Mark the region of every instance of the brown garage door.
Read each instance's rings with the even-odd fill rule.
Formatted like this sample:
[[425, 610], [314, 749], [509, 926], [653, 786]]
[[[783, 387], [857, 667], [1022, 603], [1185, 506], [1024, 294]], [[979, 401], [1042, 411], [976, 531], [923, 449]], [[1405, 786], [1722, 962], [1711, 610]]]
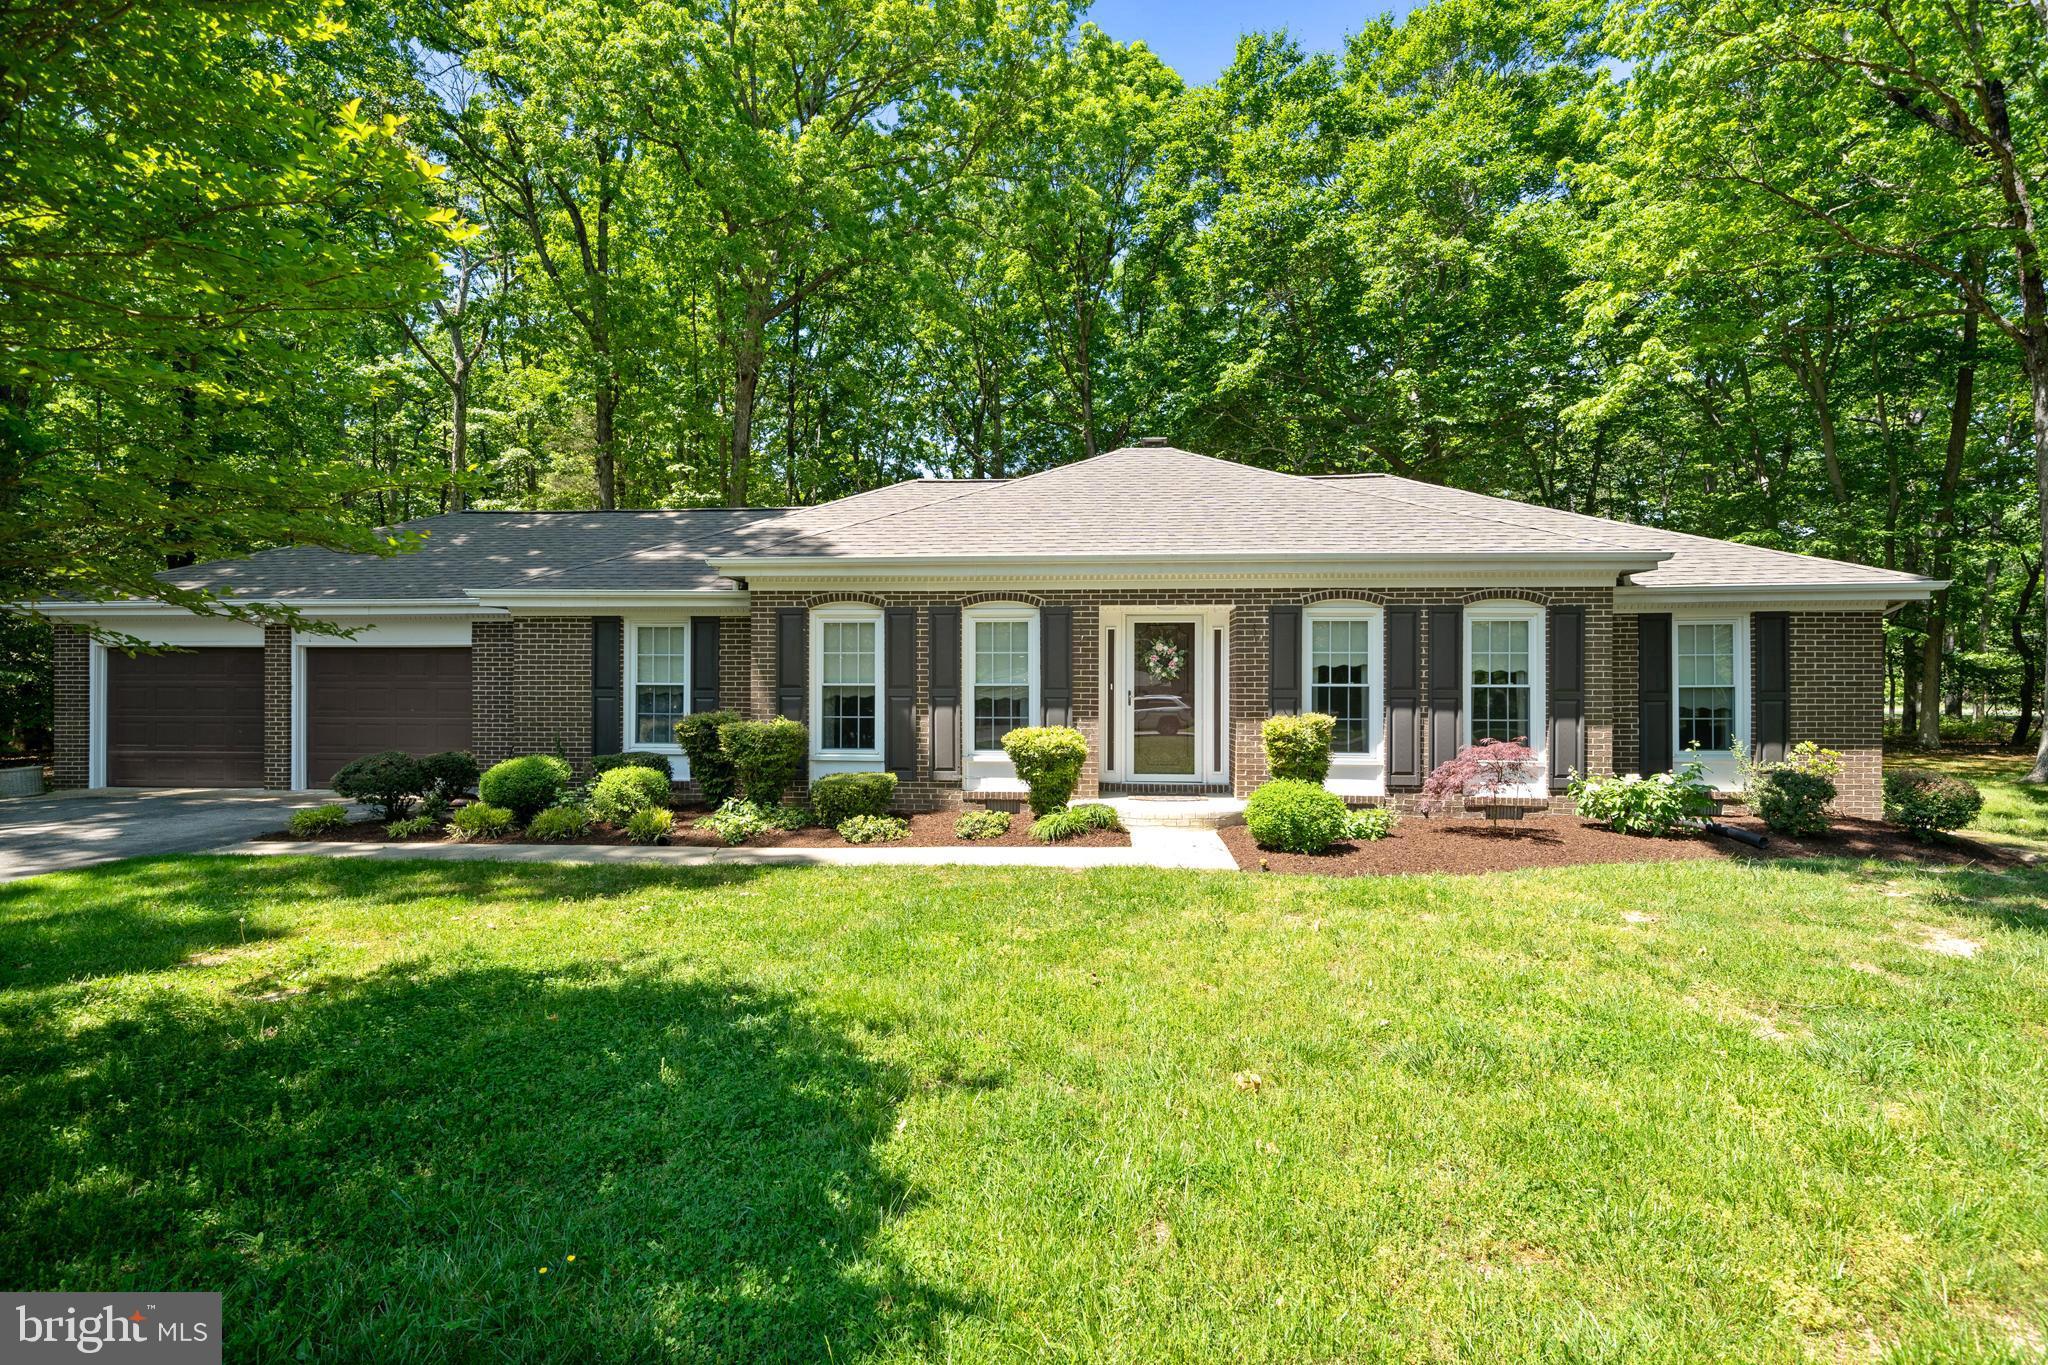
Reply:
[[433, 648], [319, 647], [306, 649], [307, 782], [314, 787], [324, 786], [341, 766], [364, 755], [395, 749], [417, 755], [471, 748], [471, 667], [468, 647]]
[[107, 657], [107, 781], [115, 786], [261, 786], [263, 781], [263, 650], [215, 647], [131, 657], [111, 650]]

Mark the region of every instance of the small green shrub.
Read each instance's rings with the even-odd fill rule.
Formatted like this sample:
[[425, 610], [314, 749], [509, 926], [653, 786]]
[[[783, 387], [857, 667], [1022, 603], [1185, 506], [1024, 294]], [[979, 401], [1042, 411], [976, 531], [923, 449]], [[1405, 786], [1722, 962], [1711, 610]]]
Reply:
[[451, 818], [450, 824], [463, 839], [499, 837], [511, 833], [517, 823], [514, 811], [484, 802], [475, 802], [458, 809]]
[[835, 826], [837, 833], [849, 843], [862, 844], [893, 841], [906, 837], [910, 827], [906, 820], [895, 816], [861, 814], [847, 818]]
[[1328, 775], [1334, 727], [1334, 717], [1321, 713], [1271, 715], [1262, 725], [1262, 737], [1269, 771], [1273, 779], [1286, 779], [1322, 783]]
[[348, 807], [337, 802], [294, 811], [288, 819], [288, 831], [295, 837], [306, 838], [340, 830], [348, 824]]
[[1966, 779], [1928, 770], [1911, 769], [1886, 773], [1883, 784], [1885, 817], [1924, 841], [1967, 825], [1979, 814], [1984, 800], [1977, 786]]
[[1246, 801], [1245, 820], [1256, 843], [1263, 848], [1306, 854], [1320, 853], [1346, 834], [1349, 818], [1342, 799], [1317, 783], [1293, 779], [1278, 779], [1259, 786]]
[[614, 825], [623, 825], [639, 810], [668, 807], [672, 783], [667, 773], [640, 766], [616, 767], [601, 775], [592, 786], [588, 803], [591, 816]]
[[810, 799], [819, 823], [836, 828], [843, 821], [861, 815], [877, 816], [886, 814], [895, 796], [898, 783], [897, 775], [889, 772], [836, 773], [813, 781], [810, 788]]
[[1097, 803], [1086, 803], [1047, 813], [1033, 822], [1030, 832], [1033, 839], [1043, 842], [1054, 842], [1079, 836], [1097, 830], [1118, 831], [1123, 828], [1113, 808]]
[[404, 752], [393, 750], [358, 758], [337, 771], [329, 785], [335, 793], [350, 800], [376, 806], [385, 822], [403, 818], [415, 799], [429, 789], [431, 783], [421, 762]]
[[721, 726], [718, 732], [722, 750], [732, 766], [742, 797], [763, 807], [778, 805], [784, 793], [797, 779], [808, 753], [808, 732], [802, 724], [781, 716], [767, 721], [734, 721]]
[[530, 820], [534, 814], [556, 803], [568, 787], [572, 772], [567, 762], [557, 756], [536, 754], [508, 759], [492, 766], [479, 778], [479, 793], [484, 805], [507, 808], [519, 821]]
[[1015, 728], [1004, 735], [1001, 742], [1019, 777], [1029, 788], [1028, 804], [1035, 815], [1042, 816], [1066, 806], [1074, 793], [1087, 757], [1087, 743], [1081, 732], [1069, 727], [1045, 726]]
[[955, 821], [954, 831], [957, 837], [970, 840], [996, 838], [1008, 833], [1012, 823], [1012, 815], [1006, 811], [987, 809], [964, 811]]
[[785, 831], [799, 830], [822, 821], [817, 820], [811, 808], [798, 804], [784, 803], [772, 807], [758, 808], [759, 817], [767, 828]]
[[1371, 842], [1386, 838], [1398, 824], [1398, 813], [1393, 807], [1367, 807], [1348, 810], [1342, 838], [1348, 841]]
[[1605, 825], [1616, 832], [1645, 836], [1667, 836], [1693, 820], [1708, 818], [1714, 811], [1714, 800], [1698, 762], [1690, 762], [1674, 773], [1660, 773], [1647, 778], [1636, 775], [1590, 778], [1572, 772], [1567, 788], [1580, 818]]
[[644, 809], [634, 812], [626, 823], [626, 833], [630, 841], [636, 844], [654, 844], [666, 841], [673, 826], [673, 813], [665, 807]]
[[727, 709], [689, 714], [674, 724], [677, 741], [689, 763], [690, 775], [707, 803], [715, 807], [730, 799], [737, 791], [737, 780], [732, 762], [722, 748], [720, 734], [721, 727], [743, 720], [738, 713]]
[[479, 767], [473, 755], [465, 751], [445, 751], [424, 757], [420, 762], [428, 782], [429, 795], [437, 797], [445, 804], [474, 790], [479, 779]]
[[572, 805], [558, 805], [539, 811], [527, 825], [525, 832], [528, 838], [544, 842], [572, 840], [584, 836], [591, 828], [591, 814], [583, 807]]
[[717, 835], [726, 845], [737, 845], [771, 827], [760, 808], [742, 798], [730, 798], [714, 811], [696, 822], [696, 827]]
[[441, 829], [441, 822], [434, 817], [423, 815], [386, 823], [387, 837], [403, 840], [438, 834]]
[[673, 770], [668, 757], [664, 754], [647, 752], [624, 752], [593, 756], [592, 771], [599, 776], [621, 768], [641, 768], [659, 772], [664, 776], [673, 779]]
[[1828, 809], [1838, 794], [1835, 782], [1819, 772], [1774, 765], [1753, 775], [1745, 792], [1746, 801], [1771, 831], [1790, 837], [1826, 834], [1832, 826]]
[[430, 791], [420, 798], [415, 817], [425, 819], [436, 825], [445, 824], [453, 810], [452, 800], [437, 791]]

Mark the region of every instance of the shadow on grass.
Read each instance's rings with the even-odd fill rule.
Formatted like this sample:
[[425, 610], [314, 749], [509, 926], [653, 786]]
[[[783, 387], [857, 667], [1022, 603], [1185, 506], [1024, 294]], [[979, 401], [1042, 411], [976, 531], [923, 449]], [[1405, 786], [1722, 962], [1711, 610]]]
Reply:
[[965, 1304], [917, 1283], [875, 1241], [912, 1195], [878, 1160], [908, 1078], [864, 1055], [843, 1029], [792, 999], [738, 983], [571, 966], [544, 974], [495, 967], [426, 975], [395, 969], [278, 1004], [209, 1005], [153, 994], [112, 1021], [79, 1033], [16, 1029], [0, 1032], [0, 1155], [9, 1175], [0, 1192], [0, 1281], [23, 1287], [220, 1289], [230, 1358], [603, 1360], [660, 1356], [743, 1361], [848, 1358], [880, 1343], [925, 1344]]
[[1978, 916], [2012, 928], [2048, 932], [2048, 867], [2020, 868], [1991, 868], [1965, 864], [1943, 867], [1836, 858], [1777, 858], [1752, 860], [1753, 865], [1773, 870], [1874, 884], [1891, 884], [1902, 876], [1923, 876], [1934, 884], [1929, 900], [1954, 913]]

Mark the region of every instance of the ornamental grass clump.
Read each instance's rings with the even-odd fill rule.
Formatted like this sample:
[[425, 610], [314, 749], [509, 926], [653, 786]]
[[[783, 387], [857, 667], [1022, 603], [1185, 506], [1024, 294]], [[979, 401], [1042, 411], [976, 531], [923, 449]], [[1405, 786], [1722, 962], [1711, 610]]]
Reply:
[[1034, 815], [1043, 816], [1067, 806], [1078, 784], [1087, 756], [1087, 743], [1081, 731], [1063, 725], [1015, 728], [1004, 735], [1001, 742], [1019, 777], [1029, 788], [1028, 803]]
[[526, 837], [537, 841], [556, 842], [577, 839], [588, 833], [592, 822], [590, 812], [579, 805], [558, 805], [539, 812], [526, 826]]
[[498, 837], [511, 833], [518, 821], [511, 809], [479, 801], [456, 810], [449, 823], [460, 838], [465, 840]]
[[1035, 820], [1030, 831], [1032, 839], [1043, 842], [1055, 842], [1097, 831], [1122, 831], [1121, 823], [1112, 807], [1098, 803], [1084, 803], [1051, 812]]
[[673, 813], [665, 807], [642, 809], [633, 813], [626, 823], [625, 831], [630, 841], [636, 844], [654, 844], [666, 842], [673, 827]]
[[1269, 773], [1273, 779], [1287, 779], [1321, 783], [1328, 776], [1335, 721], [1329, 714], [1309, 712], [1298, 714], [1283, 714], [1270, 717], [1262, 724], [1262, 737]]
[[340, 830], [348, 824], [348, 809], [344, 804], [330, 803], [295, 811], [288, 818], [288, 832], [296, 837], [305, 838]]

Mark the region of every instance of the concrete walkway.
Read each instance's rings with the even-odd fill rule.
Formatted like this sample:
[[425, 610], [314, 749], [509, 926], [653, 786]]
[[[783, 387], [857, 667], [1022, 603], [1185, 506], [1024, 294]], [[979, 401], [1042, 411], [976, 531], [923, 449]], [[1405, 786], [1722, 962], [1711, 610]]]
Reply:
[[325, 841], [267, 841], [236, 844], [213, 851], [236, 855], [304, 855], [378, 859], [484, 860], [539, 863], [628, 864], [667, 866], [792, 864], [837, 866], [946, 865], [1076, 868], [1127, 866], [1236, 871], [1236, 862], [1213, 829], [1142, 827], [1132, 830], [1132, 846], [1122, 848], [1047, 846], [991, 847], [964, 841], [957, 847], [911, 848], [882, 845], [815, 848], [731, 848], [548, 844], [403, 844]]

